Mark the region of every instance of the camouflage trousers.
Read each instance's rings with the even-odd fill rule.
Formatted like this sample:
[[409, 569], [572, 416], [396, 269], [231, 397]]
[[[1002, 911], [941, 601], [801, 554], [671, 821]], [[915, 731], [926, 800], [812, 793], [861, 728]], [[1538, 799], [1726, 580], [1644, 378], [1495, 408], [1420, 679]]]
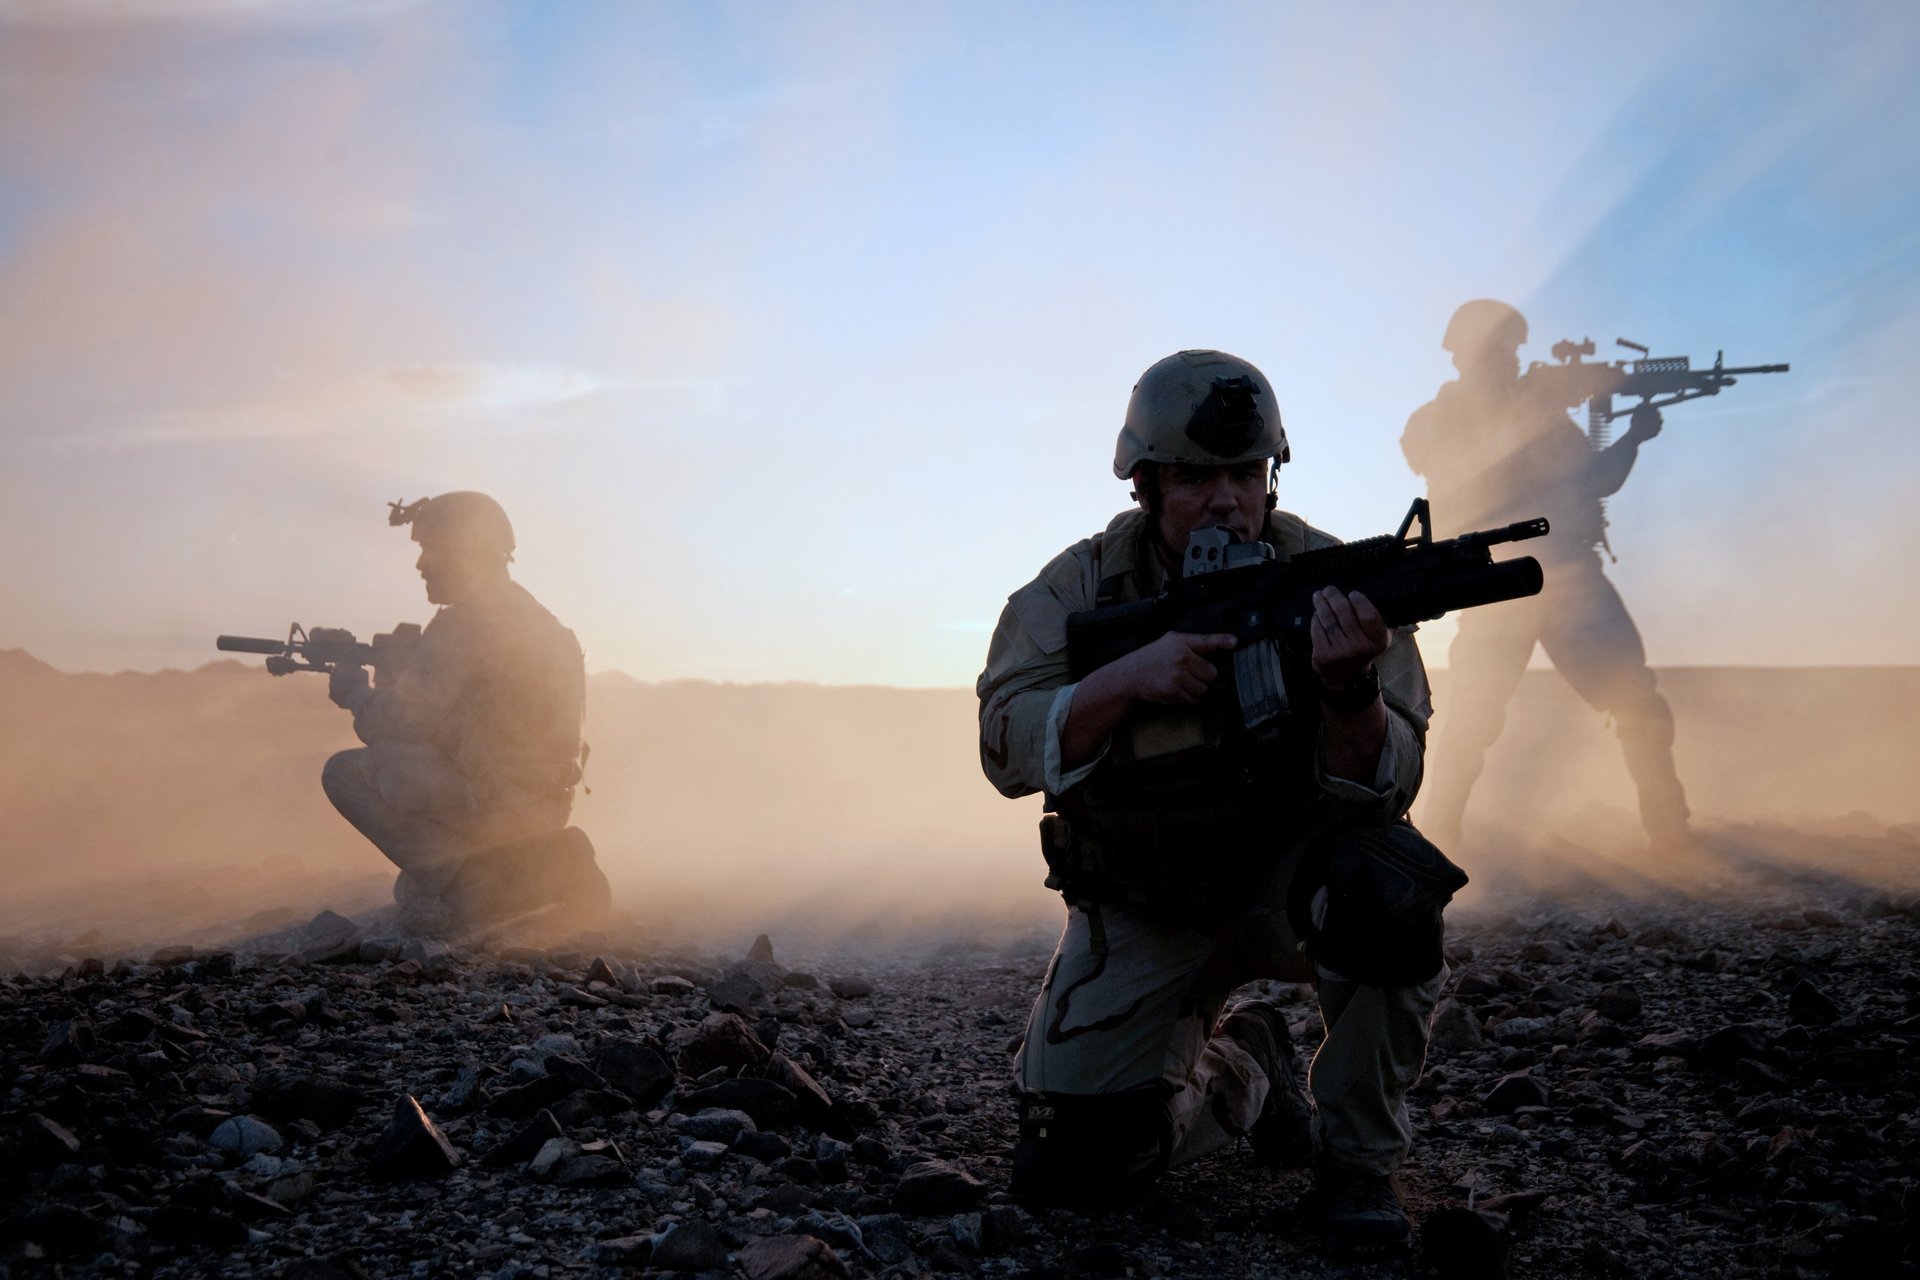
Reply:
[[[1322, 1158], [1339, 1167], [1384, 1175], [1397, 1168], [1412, 1143], [1405, 1096], [1423, 1068], [1431, 1013], [1447, 973], [1445, 967], [1428, 982], [1396, 988], [1369, 987], [1326, 973], [1303, 972], [1283, 916], [1248, 916], [1208, 931], [1176, 924], [1136, 907], [1106, 904], [1088, 910], [1073, 906], [1033, 1011], [1015, 1067], [1019, 1089], [1065, 1111], [1060, 1137], [1082, 1132], [1085, 1160], [1066, 1149], [1028, 1173], [1029, 1182], [1090, 1177], [1120, 1191], [1159, 1172], [1230, 1145], [1253, 1129], [1275, 1078], [1291, 1080], [1263, 1057], [1267, 1049], [1215, 1031], [1231, 991], [1256, 978], [1317, 979], [1326, 1036], [1309, 1070], [1315, 1139]], [[1100, 1117], [1095, 1125], [1075, 1126], [1074, 1108]], [[1108, 1105], [1129, 1097], [1134, 1105]]]
[[1537, 644], [1586, 704], [1612, 718], [1628, 771], [1636, 787], [1643, 826], [1655, 840], [1685, 837], [1690, 813], [1674, 762], [1675, 719], [1647, 664], [1643, 639], [1614, 586], [1604, 575], [1597, 551], [1557, 561], [1545, 565], [1546, 587], [1536, 596], [1463, 612], [1450, 653], [1450, 678], [1429, 759], [1424, 820], [1446, 845], [1458, 839], [1470, 792], [1504, 726], [1506, 710]]
[[565, 827], [571, 808], [571, 798], [517, 797], [483, 806], [476, 803], [466, 780], [441, 751], [427, 744], [384, 743], [340, 752], [328, 759], [322, 777], [324, 791], [337, 810], [401, 870], [395, 886], [395, 899], [402, 904], [437, 901], [468, 854]]

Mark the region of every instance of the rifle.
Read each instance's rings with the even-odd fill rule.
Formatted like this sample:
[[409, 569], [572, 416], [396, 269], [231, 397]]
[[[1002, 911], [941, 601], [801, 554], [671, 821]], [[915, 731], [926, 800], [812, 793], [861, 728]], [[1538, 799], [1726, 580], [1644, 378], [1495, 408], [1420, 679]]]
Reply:
[[1491, 547], [1547, 535], [1548, 520], [1537, 518], [1439, 541], [1432, 538], [1428, 499], [1415, 499], [1396, 533], [1298, 554], [1282, 562], [1268, 544], [1240, 542], [1225, 528], [1202, 529], [1191, 536], [1182, 577], [1155, 598], [1074, 613], [1067, 620], [1069, 666], [1075, 680], [1171, 632], [1231, 633], [1238, 639], [1223, 684], [1239, 702], [1243, 727], [1252, 729], [1288, 707], [1280, 657], [1306, 653], [1315, 592], [1329, 585], [1365, 595], [1390, 627], [1436, 618], [1447, 612], [1537, 594], [1543, 585], [1539, 562], [1529, 555], [1495, 563]]
[[[1588, 437], [1596, 450], [1610, 443], [1610, 424], [1615, 418], [1646, 406], [1657, 409], [1716, 394], [1734, 384], [1739, 376], [1789, 372], [1787, 363], [1729, 368], [1724, 366], [1724, 352], [1718, 352], [1711, 368], [1693, 369], [1688, 356], [1650, 357], [1647, 346], [1618, 337], [1615, 344], [1640, 354], [1638, 359], [1586, 364], [1581, 358], [1594, 356], [1596, 349], [1591, 337], [1578, 343], [1563, 339], [1551, 348], [1555, 364], [1534, 361], [1523, 376], [1523, 387], [1569, 409], [1584, 402], [1588, 408]], [[1638, 396], [1641, 402], [1629, 408], [1615, 409], [1614, 396]]]
[[308, 631], [295, 622], [284, 640], [225, 635], [217, 636], [216, 647], [220, 651], [267, 655], [266, 668], [275, 677], [303, 670], [329, 674], [339, 666], [361, 666], [371, 668], [377, 680], [382, 670], [391, 672], [404, 665], [422, 635], [421, 625], [410, 623], [397, 625], [392, 633], [376, 634], [370, 643], [358, 642], [351, 631], [339, 628], [316, 627]]

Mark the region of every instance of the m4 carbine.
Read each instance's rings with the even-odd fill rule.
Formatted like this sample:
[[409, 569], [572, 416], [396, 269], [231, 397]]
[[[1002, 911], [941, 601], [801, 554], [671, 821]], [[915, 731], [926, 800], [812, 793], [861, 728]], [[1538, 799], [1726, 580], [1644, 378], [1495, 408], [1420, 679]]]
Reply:
[[[1724, 388], [1734, 385], [1738, 376], [1789, 372], [1787, 363], [1728, 368], [1724, 366], [1724, 352], [1717, 352], [1713, 366], [1694, 370], [1688, 356], [1650, 357], [1646, 346], [1621, 338], [1615, 343], [1639, 354], [1640, 359], [1585, 364], [1582, 358], [1594, 356], [1596, 349], [1591, 337], [1577, 343], [1566, 339], [1554, 344], [1552, 351], [1556, 363], [1532, 362], [1522, 380], [1523, 390], [1543, 395], [1563, 409], [1586, 403], [1588, 412], [1588, 436], [1596, 449], [1608, 445], [1612, 420], [1644, 406], [1659, 409], [1693, 399], [1716, 395]], [[1614, 396], [1639, 396], [1640, 403], [1624, 408], [1614, 408]]]
[[1547, 535], [1548, 520], [1538, 518], [1440, 541], [1432, 539], [1428, 500], [1416, 499], [1396, 533], [1275, 559], [1268, 544], [1237, 542], [1227, 529], [1198, 530], [1190, 540], [1182, 577], [1154, 599], [1108, 606], [1070, 615], [1067, 625], [1070, 670], [1075, 680], [1170, 633], [1232, 633], [1238, 642], [1222, 669], [1232, 677], [1225, 685], [1240, 704], [1243, 725], [1251, 729], [1288, 706], [1280, 656], [1307, 654], [1314, 593], [1328, 586], [1365, 595], [1390, 627], [1441, 617], [1445, 612], [1538, 594], [1542, 585], [1541, 565], [1530, 555], [1494, 562], [1491, 547]]
[[216, 637], [216, 646], [220, 651], [267, 655], [266, 669], [275, 676], [301, 671], [328, 673], [341, 666], [369, 667], [378, 679], [382, 672], [390, 673], [403, 666], [421, 637], [422, 629], [417, 623], [398, 624], [392, 633], [376, 634], [370, 643], [358, 642], [351, 631], [338, 628], [316, 627], [309, 631], [294, 622], [285, 640], [224, 635]]

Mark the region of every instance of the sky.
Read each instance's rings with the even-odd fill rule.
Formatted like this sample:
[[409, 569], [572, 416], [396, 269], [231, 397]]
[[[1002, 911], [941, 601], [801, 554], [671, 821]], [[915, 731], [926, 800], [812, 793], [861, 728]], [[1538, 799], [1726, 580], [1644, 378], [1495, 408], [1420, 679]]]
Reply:
[[[1388, 531], [1422, 489], [1397, 448], [1405, 418], [1453, 373], [1438, 338], [1460, 301], [1504, 297], [1529, 316], [1535, 360], [1559, 337], [1628, 338], [1697, 360], [1793, 365], [1673, 412], [1610, 509], [1618, 583], [1658, 665], [1920, 663], [1908, 504], [1920, 467], [1920, 92], [1920, 8], [1909, 3], [1649, 5], [446, 3], [242, 0], [0, 0], [0, 591], [0, 648], [21, 647], [67, 671], [192, 667], [212, 659], [215, 633], [277, 634], [293, 621], [373, 632], [428, 613], [405, 534], [385, 525], [386, 502], [461, 488], [493, 493], [517, 525], [516, 576], [580, 635], [590, 667], [652, 679], [970, 685], [1005, 595], [1127, 503], [1109, 462], [1130, 386], [1147, 365], [1180, 347], [1221, 347], [1255, 361], [1274, 382], [1293, 447], [1282, 504], [1344, 538]], [[1445, 664], [1445, 623], [1425, 636], [1429, 661]]]

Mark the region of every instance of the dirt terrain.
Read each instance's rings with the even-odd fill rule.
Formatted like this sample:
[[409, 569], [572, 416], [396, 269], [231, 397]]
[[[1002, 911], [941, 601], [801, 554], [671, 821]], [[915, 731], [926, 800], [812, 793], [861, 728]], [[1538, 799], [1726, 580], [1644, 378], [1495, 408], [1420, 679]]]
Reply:
[[[1575, 857], [1543, 862], [1534, 883], [1500, 885], [1454, 913], [1449, 990], [1414, 1109], [1419, 1144], [1403, 1178], [1421, 1239], [1409, 1254], [1365, 1263], [1333, 1259], [1292, 1212], [1308, 1174], [1260, 1167], [1241, 1149], [1174, 1171], [1148, 1201], [1108, 1214], [1026, 1213], [1006, 1197], [1008, 1055], [1052, 942], [1030, 929], [870, 950], [674, 952], [621, 929], [538, 948], [510, 935], [455, 945], [387, 936], [381, 913], [321, 917], [261, 938], [129, 957], [43, 953], [12, 958], [0, 987], [1, 1133], [12, 1156], [0, 1170], [0, 1275], [566, 1276], [653, 1272], [755, 1277], [861, 1275], [1093, 1276], [1500, 1275], [1584, 1277], [1905, 1275], [1920, 1267], [1919, 908], [1911, 833], [1826, 841], [1828, 869], [1807, 871], [1805, 839], [1759, 829], [1716, 834], [1714, 855], [1687, 869], [1690, 894], [1614, 874], [1603, 889]], [[1311, 990], [1283, 986], [1304, 1061], [1318, 1037]]]

